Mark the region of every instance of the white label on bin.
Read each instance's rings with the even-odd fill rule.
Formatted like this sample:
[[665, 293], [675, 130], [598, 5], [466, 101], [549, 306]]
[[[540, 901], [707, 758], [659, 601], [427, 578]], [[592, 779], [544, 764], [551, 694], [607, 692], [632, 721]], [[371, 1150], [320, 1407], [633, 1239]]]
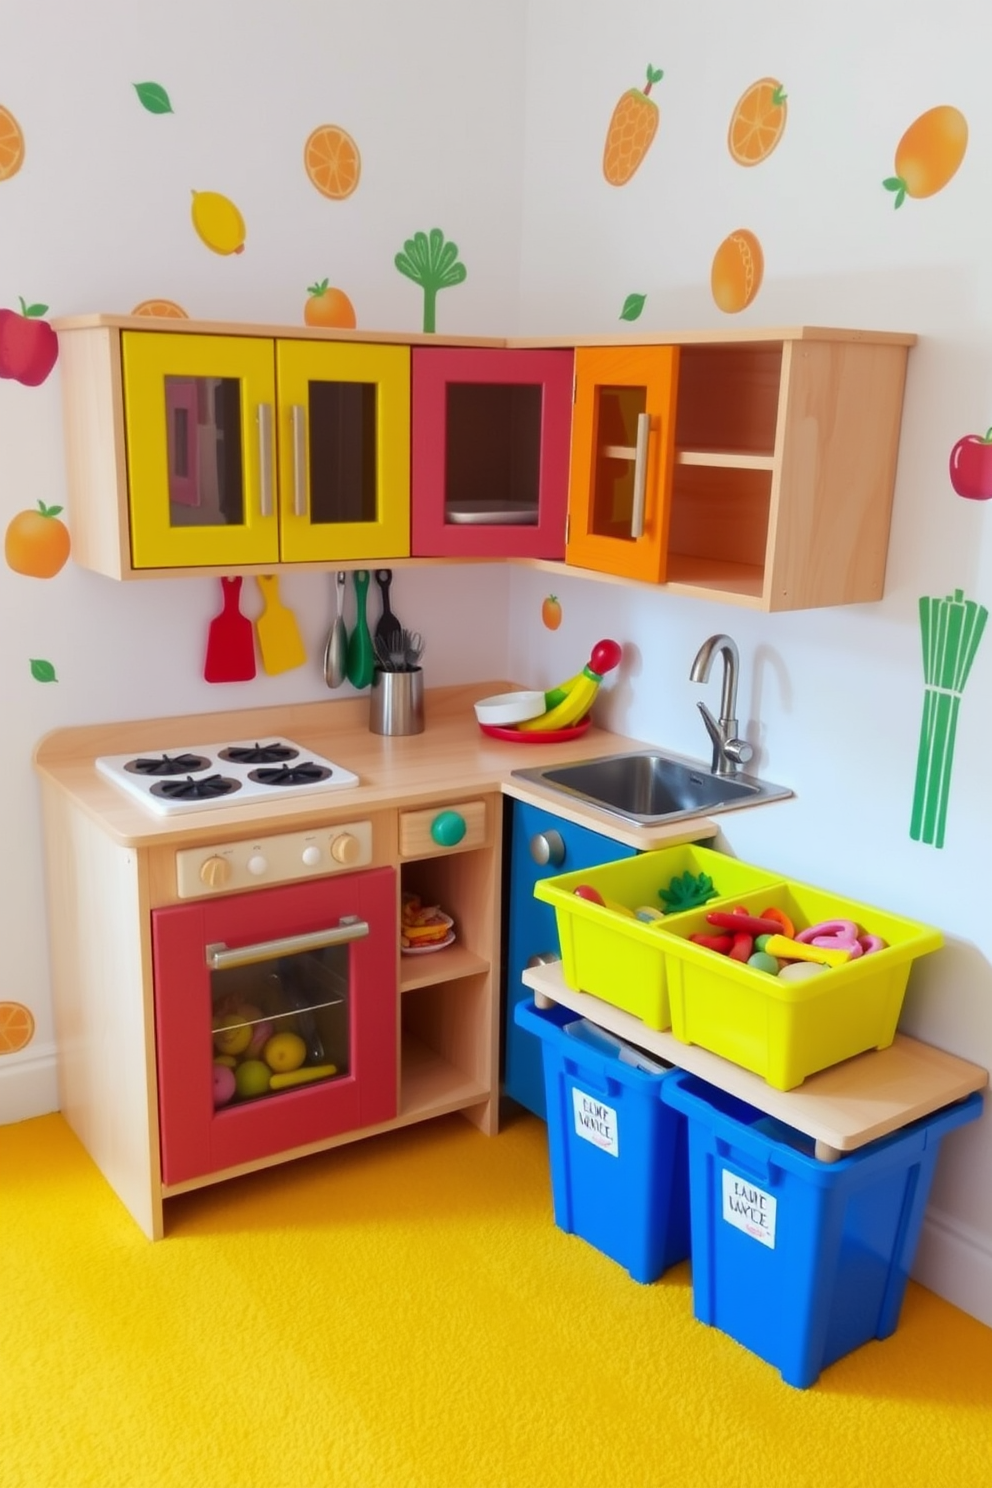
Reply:
[[619, 1156], [617, 1111], [573, 1085], [572, 1092], [575, 1131], [578, 1135], [610, 1155]]
[[723, 1168], [722, 1173], [723, 1207], [723, 1219], [770, 1248], [775, 1248], [776, 1211], [777, 1201], [774, 1196], [758, 1188], [738, 1175]]

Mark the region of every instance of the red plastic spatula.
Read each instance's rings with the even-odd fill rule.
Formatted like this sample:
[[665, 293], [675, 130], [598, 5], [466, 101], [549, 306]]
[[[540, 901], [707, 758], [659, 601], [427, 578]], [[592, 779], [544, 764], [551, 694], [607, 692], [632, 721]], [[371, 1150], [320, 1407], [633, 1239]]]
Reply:
[[218, 683], [251, 680], [256, 674], [254, 635], [251, 620], [240, 612], [239, 599], [242, 583], [242, 576], [221, 577], [223, 604], [221, 611], [210, 621], [204, 668], [204, 679], [211, 683]]

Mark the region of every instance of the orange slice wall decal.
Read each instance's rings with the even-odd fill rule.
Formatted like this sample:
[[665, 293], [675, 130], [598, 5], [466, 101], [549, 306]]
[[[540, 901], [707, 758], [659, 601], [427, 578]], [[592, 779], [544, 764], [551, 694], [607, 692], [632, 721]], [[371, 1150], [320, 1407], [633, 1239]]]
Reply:
[[787, 116], [787, 100], [782, 84], [775, 78], [762, 78], [746, 89], [735, 106], [728, 131], [728, 149], [733, 159], [742, 166], [754, 166], [767, 159], [779, 143], [784, 132]]
[[304, 144], [304, 164], [307, 176], [321, 194], [333, 200], [344, 200], [357, 189], [361, 173], [361, 157], [356, 142], [346, 130], [335, 124], [323, 124], [313, 130]]
[[764, 271], [764, 257], [761, 245], [754, 233], [741, 227], [728, 235], [719, 246], [714, 257], [711, 270], [711, 292], [717, 307], [727, 313], [738, 313], [751, 304], [760, 290]]

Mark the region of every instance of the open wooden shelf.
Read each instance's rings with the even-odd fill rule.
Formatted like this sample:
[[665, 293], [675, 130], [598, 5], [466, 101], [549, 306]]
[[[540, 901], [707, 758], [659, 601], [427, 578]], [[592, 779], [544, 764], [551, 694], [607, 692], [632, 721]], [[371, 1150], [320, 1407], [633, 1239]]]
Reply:
[[400, 993], [489, 971], [491, 963], [456, 942], [442, 951], [418, 956], [401, 956], [399, 973]]
[[397, 1122], [401, 1124], [452, 1111], [489, 1099], [491, 1093], [486, 1083], [467, 1075], [406, 1030], [402, 1040], [401, 1063], [401, 1091]]

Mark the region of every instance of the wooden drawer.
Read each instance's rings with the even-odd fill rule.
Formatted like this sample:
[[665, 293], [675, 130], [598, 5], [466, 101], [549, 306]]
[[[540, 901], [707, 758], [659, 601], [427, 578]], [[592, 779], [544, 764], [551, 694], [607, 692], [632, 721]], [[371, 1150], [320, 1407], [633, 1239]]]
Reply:
[[[486, 800], [472, 800], [445, 804], [414, 812], [401, 812], [399, 818], [399, 851], [401, 858], [418, 858], [484, 847], [489, 840], [489, 814]], [[459, 836], [459, 819], [464, 828]]]

